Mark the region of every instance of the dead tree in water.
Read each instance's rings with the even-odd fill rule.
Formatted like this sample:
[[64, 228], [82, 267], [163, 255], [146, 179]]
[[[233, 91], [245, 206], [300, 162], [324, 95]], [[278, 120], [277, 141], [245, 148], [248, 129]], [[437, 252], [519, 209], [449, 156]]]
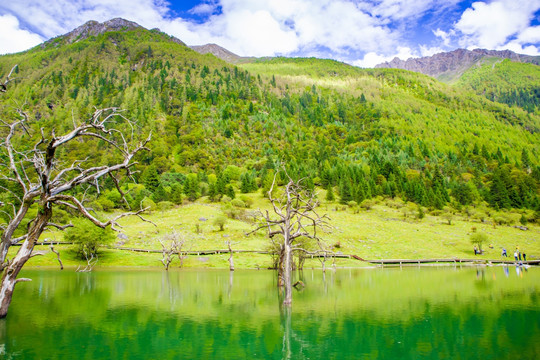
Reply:
[[[141, 141], [134, 141], [132, 132], [130, 137], [115, 128], [119, 121], [124, 122], [134, 130], [133, 124], [115, 108], [97, 109], [88, 120], [73, 124], [73, 129], [58, 136], [53, 128], [48, 135], [43, 127], [35, 137], [31, 129], [33, 124], [26, 113], [21, 109], [16, 109], [13, 122], [0, 119], [0, 133], [3, 138], [0, 144], [0, 189], [9, 193], [14, 200], [7, 206], [11, 209], [6, 223], [0, 224], [0, 270], [2, 274], [0, 284], [0, 317], [6, 317], [11, 302], [15, 285], [21, 281], [29, 281], [17, 277], [26, 262], [33, 256], [41, 254], [33, 251], [36, 244], [43, 232], [52, 227], [62, 230], [71, 225], [61, 225], [51, 222], [54, 208], [58, 206], [68, 208], [87, 218], [97, 226], [104, 228], [110, 226], [114, 229], [119, 229], [118, 219], [130, 215], [141, 216], [142, 210], [120, 214], [107, 221], [99, 221], [84, 204], [85, 187], [95, 186], [99, 191], [99, 180], [106, 176], [118, 177], [120, 171], [125, 172], [127, 177], [131, 176], [131, 167], [135, 164], [133, 159], [141, 150], [147, 150], [146, 145], [150, 140], [150, 136]], [[69, 146], [76, 141], [82, 142], [86, 139], [100, 141], [102, 150], [118, 154], [115, 160], [110, 157], [107, 164], [100, 165], [90, 164], [85, 160], [78, 159], [68, 164], [66, 157], [69, 152]], [[21, 245], [13, 258], [8, 259], [8, 249], [19, 242]], [[30, 208], [37, 208], [37, 214], [25, 225], [23, 219], [28, 216]], [[11, 80], [9, 75], [3, 85], [3, 90]], [[75, 195], [78, 189], [83, 195]], [[15, 236], [17, 231], [23, 235]]]
[[164, 239], [158, 239], [162, 247], [162, 259], [160, 259], [166, 270], [168, 270], [170, 265], [174, 259], [174, 256], [177, 255], [180, 262], [180, 267], [183, 267], [183, 261], [186, 255], [185, 251], [181, 251], [186, 243], [186, 239], [182, 235], [175, 231], [171, 233], [166, 235]]
[[227, 246], [229, 251], [229, 260], [228, 258], [229, 263], [229, 267], [230, 271], [234, 271], [235, 270], [234, 267], [233, 252], [232, 245], [234, 245], [238, 243], [239, 242], [232, 242], [229, 240], [227, 240], [226, 243]]
[[278, 199], [272, 196], [279, 170], [275, 175], [268, 194], [269, 199], [272, 205], [272, 213], [267, 210], [264, 212], [259, 210], [259, 224], [250, 234], [262, 229], [266, 230], [268, 236], [279, 250], [278, 271], [278, 285], [284, 287], [284, 305], [290, 305], [292, 301], [292, 281], [293, 251], [297, 250], [306, 251], [298, 246], [298, 240], [303, 237], [316, 240], [318, 242], [322, 241], [316, 232], [319, 228], [324, 229], [329, 227], [327, 214], [320, 216], [316, 211], [318, 204], [315, 194], [302, 186], [302, 179], [295, 181], [285, 172], [288, 182], [283, 189], [283, 193]]

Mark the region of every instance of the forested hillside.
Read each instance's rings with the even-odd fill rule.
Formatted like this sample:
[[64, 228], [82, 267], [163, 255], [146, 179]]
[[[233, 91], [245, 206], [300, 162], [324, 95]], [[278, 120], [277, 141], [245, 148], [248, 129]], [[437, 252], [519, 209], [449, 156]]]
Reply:
[[493, 101], [519, 107], [524, 109], [529, 112], [539, 114], [540, 100], [540, 67], [536, 65], [492, 58], [481, 66], [472, 68], [465, 72], [456, 85], [468, 89]]
[[[510, 107], [416, 73], [392, 69], [364, 70], [330, 60], [278, 58], [234, 66], [209, 55], [201, 55], [157, 30], [137, 28], [107, 32], [70, 42], [61, 37], [23, 53], [0, 57], [0, 74], [4, 76], [18, 63], [8, 92], [2, 95], [0, 112], [2, 120], [9, 121], [17, 116], [13, 109], [21, 105], [32, 117], [32, 128], [24, 142], [33, 147], [29, 137], [39, 138], [39, 128], [66, 130], [73, 126], [74, 119], [84, 119], [92, 114], [94, 107], [117, 107], [125, 109], [125, 116], [139, 123], [134, 133], [144, 134], [153, 131], [152, 150], [139, 159], [137, 185], [125, 178], [122, 185], [134, 207], [141, 203], [175, 202], [206, 196], [215, 201], [224, 195], [233, 198], [240, 193], [268, 189], [277, 161], [284, 161], [293, 177], [308, 177], [310, 186], [322, 186], [343, 203], [360, 203], [378, 196], [402, 198], [435, 210], [451, 205], [458, 210], [464, 206], [538, 209], [540, 182], [540, 119], [535, 109]], [[112, 181], [103, 185], [100, 194], [94, 193], [95, 205], [106, 210], [124, 206]], [[64, 155], [66, 162], [90, 157], [90, 162], [100, 160], [107, 162], [110, 155], [79, 142]], [[0, 199], [6, 207], [13, 199], [5, 192]], [[528, 92], [535, 85], [531, 82], [516, 90]]]

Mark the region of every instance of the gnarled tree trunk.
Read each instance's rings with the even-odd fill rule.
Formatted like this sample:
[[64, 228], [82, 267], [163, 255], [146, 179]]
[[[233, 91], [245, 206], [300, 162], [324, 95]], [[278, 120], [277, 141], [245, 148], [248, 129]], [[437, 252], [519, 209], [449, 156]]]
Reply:
[[21, 281], [29, 281], [26, 279], [16, 279], [19, 273], [27, 261], [31, 258], [34, 247], [42, 233], [52, 216], [52, 209], [48, 203], [40, 204], [40, 208], [37, 216], [31, 226], [27, 236], [21, 247], [14, 258], [4, 270], [0, 284], [0, 318], [6, 317], [11, 303], [14, 289], [16, 284]]
[[292, 302], [292, 250], [291, 245], [286, 241], [284, 245], [284, 263], [283, 270], [284, 296], [283, 305], [291, 306]]

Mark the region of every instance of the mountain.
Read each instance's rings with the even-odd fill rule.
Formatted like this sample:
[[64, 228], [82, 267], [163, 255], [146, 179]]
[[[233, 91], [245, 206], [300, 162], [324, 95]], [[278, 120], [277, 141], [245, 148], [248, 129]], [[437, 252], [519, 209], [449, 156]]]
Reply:
[[214, 44], [207, 44], [205, 45], [200, 45], [188, 46], [192, 49], [196, 51], [201, 54], [212, 54], [218, 58], [230, 63], [237, 63], [241, 61], [246, 61], [244, 60], [250, 58], [245, 58], [235, 54], [228, 50], [218, 45]]
[[434, 77], [442, 81], [449, 82], [453, 82], [460, 78], [463, 73], [474, 66], [480, 66], [491, 58], [505, 59], [509, 59], [516, 62], [522, 62], [540, 65], [540, 57], [518, 54], [509, 50], [500, 51], [480, 49], [468, 50], [462, 49], [458, 49], [453, 51], [440, 53], [429, 57], [417, 58], [411, 58], [405, 61], [395, 57], [392, 61], [379, 64], [375, 68], [394, 68], [407, 70], [422, 73], [426, 75]]
[[[256, 59], [235, 65], [215, 57], [198, 53], [179, 40], [157, 30], [148, 30], [126, 20], [116, 19], [101, 24], [93, 22], [25, 52], [0, 56], [0, 76], [4, 76], [17, 64], [15, 78], [0, 99], [0, 118], [5, 121], [14, 118], [13, 107], [22, 105], [31, 118], [24, 144], [30, 146], [43, 128], [46, 134], [54, 128], [58, 133], [72, 128], [73, 121], [88, 118], [96, 108], [115, 106], [126, 110], [123, 114], [137, 123], [137, 127], [122, 129], [134, 135], [153, 133], [151, 151], [138, 158], [136, 178], [143, 186], [128, 185], [130, 178], [122, 179], [136, 208], [142, 199], [150, 198], [157, 202], [179, 197], [172, 195], [182, 191], [191, 199], [207, 195], [213, 200], [219, 199], [227, 187], [228, 196], [270, 186], [277, 161], [285, 162], [291, 177], [307, 177], [309, 186], [333, 188], [342, 203], [397, 197], [438, 210], [450, 205], [456, 208], [470, 206], [483, 207], [484, 201], [494, 207], [534, 209], [540, 205], [540, 117], [537, 113], [495, 102], [462, 86], [451, 86], [426, 75], [397, 69], [362, 69], [332, 60], [293, 58]], [[109, 162], [111, 154], [101, 152], [95, 143], [72, 143], [64, 155], [66, 164], [88, 157], [88, 164]], [[114, 182], [104, 183], [101, 193], [88, 193], [105, 208], [123, 206], [116, 199]], [[0, 194], [0, 203], [9, 204], [5, 197], [10, 194]], [[10, 171], [0, 162], [0, 173]]]
[[[71, 44], [72, 43], [88, 39], [88, 38], [95, 37], [108, 32], [127, 32], [135, 30], [141, 30], [148, 31], [137, 23], [120, 18], [114, 18], [112, 19], [101, 23], [91, 20], [80, 26], [68, 33], [51, 39], [45, 42], [42, 47], [52, 44], [58, 45], [59, 42]], [[167, 37], [172, 41], [181, 45], [185, 45], [182, 41], [172, 36], [167, 35], [163, 33], [158, 29], [152, 29], [151, 32], [161, 33]]]

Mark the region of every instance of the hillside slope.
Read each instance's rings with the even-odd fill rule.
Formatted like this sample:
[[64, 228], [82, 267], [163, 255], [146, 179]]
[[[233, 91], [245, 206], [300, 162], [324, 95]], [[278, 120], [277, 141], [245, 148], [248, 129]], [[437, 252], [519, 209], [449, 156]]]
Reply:
[[[178, 40], [156, 30], [147, 30], [141, 27], [121, 26], [82, 36], [56, 38], [26, 52], [0, 57], [0, 74], [5, 75], [17, 63], [17, 79], [3, 96], [0, 116], [6, 120], [14, 118], [13, 108], [21, 103], [33, 117], [32, 135], [38, 137], [39, 128], [65, 130], [70, 128], [74, 119], [83, 119], [91, 114], [94, 108], [114, 106], [126, 109], [125, 115], [138, 122], [137, 133], [154, 132], [152, 151], [140, 159], [138, 180], [145, 186], [133, 188], [133, 203], [147, 197], [157, 202], [172, 199], [179, 190], [192, 200], [205, 194], [219, 200], [229, 184], [228, 195], [267, 187], [277, 160], [285, 161], [293, 177], [309, 177], [311, 186], [318, 185], [334, 191], [342, 203], [361, 202], [378, 196], [403, 198], [433, 209], [440, 209], [450, 204], [456, 207], [486, 202], [496, 207], [537, 208], [540, 177], [540, 117], [523, 110], [500, 104], [420, 74], [394, 69], [363, 70], [336, 61], [313, 59], [268, 59], [235, 66], [214, 57], [197, 53]], [[87, 144], [76, 144], [64, 155], [67, 162], [90, 155], [92, 161], [107, 161], [107, 155]], [[105, 192], [95, 198], [107, 197], [116, 208], [123, 205], [115, 201], [114, 184], [105, 184]]]
[[465, 72], [455, 85], [467, 89], [473, 90], [476, 94], [484, 96], [490, 100], [522, 108], [531, 113], [536, 112], [538, 115], [538, 111], [540, 104], [540, 67], [535, 65], [524, 63], [519, 63], [508, 60], [504, 60], [493, 58], [491, 62], [487, 62], [481, 66], [474, 67]]

